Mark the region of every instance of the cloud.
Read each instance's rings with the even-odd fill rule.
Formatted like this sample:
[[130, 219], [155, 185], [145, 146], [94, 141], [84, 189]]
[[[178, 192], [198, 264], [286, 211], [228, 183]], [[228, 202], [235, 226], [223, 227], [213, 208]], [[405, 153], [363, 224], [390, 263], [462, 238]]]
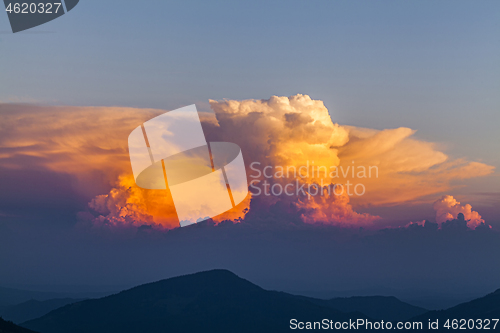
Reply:
[[467, 226], [472, 229], [474, 229], [485, 222], [481, 217], [478, 212], [472, 210], [471, 205], [467, 204], [463, 206], [453, 196], [449, 195], [445, 195], [434, 203], [433, 207], [436, 212], [436, 222], [443, 223], [455, 219], [460, 220], [461, 216], [458, 215], [463, 213], [463, 217], [467, 222]]
[[[127, 138], [130, 131], [146, 120], [165, 111], [160, 110], [107, 107], [49, 107], [15, 104], [0, 104], [0, 115], [2, 119], [0, 126], [0, 168], [3, 174], [16, 179], [10, 179], [9, 193], [4, 194], [8, 202], [12, 198], [30, 198], [29, 207], [37, 206], [36, 199], [40, 205], [51, 205], [51, 209], [57, 209], [54, 205], [68, 206], [66, 198], [70, 196], [73, 201], [82, 200], [77, 206], [85, 207], [90, 200], [94, 212], [109, 210], [109, 214], [116, 214], [114, 221], [128, 220], [139, 217], [143, 219], [147, 214], [141, 211], [142, 206], [138, 203], [133, 207], [134, 198], [125, 199], [126, 196], [141, 190], [126, 180], [131, 171], [127, 147]], [[107, 203], [100, 195], [121, 184], [122, 195], [112, 191]], [[35, 175], [43, 178], [30, 179]], [[111, 202], [113, 198], [116, 202], [114, 207]], [[37, 198], [32, 198], [33, 191]]]
[[[214, 219], [217, 223], [226, 219], [241, 221], [253, 206], [264, 212], [278, 205], [296, 213], [304, 223], [318, 223], [345, 226], [377, 226], [378, 216], [357, 212], [358, 208], [408, 204], [453, 189], [451, 184], [464, 179], [488, 175], [493, 171], [493, 167], [482, 163], [450, 158], [434, 144], [417, 139], [413, 129], [403, 128], [376, 130], [335, 124], [323, 102], [301, 94], [289, 97], [272, 97], [267, 100], [236, 100], [209, 101], [214, 114], [200, 113], [204, 131], [208, 141], [224, 141], [237, 143], [242, 149], [249, 179], [258, 181], [262, 190], [266, 180], [269, 187], [286, 185], [296, 182], [296, 188], [314, 186], [321, 195], [315, 196], [304, 193], [293, 195], [282, 194], [257, 197], [250, 197], [231, 211]], [[68, 177], [75, 192], [88, 206], [91, 222], [97, 225], [156, 225], [167, 228], [174, 228], [178, 223], [172, 201], [165, 191], [141, 189], [134, 185], [127, 147], [127, 139], [130, 132], [145, 121], [166, 111], [162, 110], [110, 107], [46, 107], [27, 105], [0, 104], [0, 168], [20, 175], [25, 170], [45, 170]], [[261, 172], [264, 167], [271, 167], [273, 176], [268, 178], [251, 168], [253, 162]], [[292, 176], [278, 177], [280, 168], [292, 170]], [[335, 185], [344, 185], [346, 191], [339, 194], [330, 190]], [[355, 189], [364, 195], [347, 195]], [[349, 181], [352, 186], [350, 190], [346, 187]]]
[[[451, 160], [446, 154], [438, 150], [435, 144], [419, 140], [414, 137], [416, 131], [406, 128], [389, 129], [378, 131], [361, 128], [349, 127], [349, 142], [344, 146], [340, 148], [339, 155], [343, 167], [353, 164], [359, 166], [376, 166], [378, 171], [378, 177], [371, 177], [356, 180], [365, 184], [367, 190], [365, 195], [355, 198], [357, 204], [363, 206], [388, 206], [413, 202], [421, 198], [452, 190], [452, 181], [484, 176], [493, 173], [494, 167], [478, 162], [470, 162], [464, 159]], [[347, 180], [357, 181], [348, 175]]]
[[[217, 122], [204, 123], [209, 141], [228, 141], [237, 143], [242, 149], [250, 181], [260, 181], [259, 186], [264, 186], [264, 181], [268, 181], [270, 187], [284, 188], [289, 184], [295, 182], [295, 195], [271, 193], [260, 200], [259, 209], [264, 210], [272, 206], [278, 201], [284, 202], [287, 207], [294, 206], [300, 213], [305, 223], [322, 223], [349, 226], [369, 225], [379, 217], [366, 214], [357, 214], [349, 204], [349, 196], [343, 195], [327, 194], [328, 187], [331, 183], [331, 179], [316, 175], [312, 170], [312, 163], [319, 166], [339, 166], [338, 147], [345, 145], [348, 141], [348, 130], [332, 121], [328, 112], [322, 101], [313, 100], [304, 94], [288, 97], [273, 96], [269, 100], [219, 101], [210, 100], [210, 104], [215, 113]], [[280, 168], [298, 171], [293, 176], [267, 178], [256, 174], [255, 169], [261, 171], [266, 167], [271, 167], [275, 172]], [[323, 189], [318, 191], [324, 195], [312, 197], [296, 191], [300, 186], [318, 184]], [[305, 168], [302, 177], [298, 176], [299, 169], [311, 164], [310, 168]], [[251, 168], [253, 162], [255, 167]]]
[[0, 104], [0, 114], [2, 118], [0, 125], [0, 166], [13, 170], [22, 170], [30, 168], [38, 168], [72, 175], [78, 179], [78, 190], [82, 193], [95, 193], [96, 186], [101, 188], [115, 182], [120, 174], [128, 173], [130, 169], [126, 141], [127, 136], [134, 127], [161, 112], [156, 110], [109, 107], [43, 107], [28, 105], [22, 105]]
[[[297, 169], [308, 165], [306, 176], [299, 179], [299, 183], [318, 184], [322, 187], [332, 184], [361, 184], [366, 190], [362, 196], [317, 196], [306, 199], [298, 197], [274, 196], [268, 198], [269, 205], [279, 200], [290, 201], [306, 211], [303, 220], [344, 225], [368, 225], [377, 220], [376, 216], [355, 213], [352, 207], [394, 205], [410, 203], [416, 200], [452, 189], [452, 181], [488, 175], [493, 172], [493, 167], [485, 164], [462, 159], [452, 160], [433, 143], [423, 141], [415, 138], [416, 131], [409, 128], [378, 130], [339, 125], [333, 122], [322, 101], [312, 100], [307, 94], [288, 97], [274, 96], [267, 100], [237, 100], [209, 101], [218, 121], [211, 123], [206, 134], [214, 140], [236, 142], [242, 149], [247, 166], [256, 161], [261, 169], [266, 166], [287, 168], [291, 166]], [[276, 183], [283, 185], [297, 177], [273, 178], [267, 179], [271, 186]], [[329, 171], [336, 166], [340, 177], [332, 177], [331, 173], [315, 172], [319, 167], [325, 167]], [[258, 175], [250, 167], [248, 175]], [[357, 173], [364, 169], [367, 174]], [[374, 174], [368, 173], [371, 166]]]
[[368, 226], [372, 225], [374, 221], [379, 220], [380, 216], [375, 216], [365, 213], [357, 213], [349, 203], [349, 196], [345, 193], [338, 195], [333, 194], [333, 188], [329, 193], [327, 187], [322, 189], [324, 193], [320, 196], [313, 196], [309, 198], [305, 198], [297, 202], [297, 207], [301, 209], [302, 211], [300, 216], [305, 223], [320, 223], [329, 224], [346, 227], [351, 227]]
[[210, 100], [210, 104], [217, 118], [217, 124], [207, 124], [207, 136], [214, 141], [226, 139], [230, 139], [241, 147], [246, 160], [254, 162], [260, 162], [267, 165], [298, 166], [306, 165], [307, 161], [315, 161], [317, 165], [338, 165], [339, 161], [337, 146], [342, 146], [348, 142], [348, 133], [345, 128], [332, 122], [328, 112], [322, 101], [312, 100], [308, 95], [297, 95], [290, 97], [280, 97], [274, 96], [267, 100], [253, 100], [235, 101], [231, 100], [219, 101]]

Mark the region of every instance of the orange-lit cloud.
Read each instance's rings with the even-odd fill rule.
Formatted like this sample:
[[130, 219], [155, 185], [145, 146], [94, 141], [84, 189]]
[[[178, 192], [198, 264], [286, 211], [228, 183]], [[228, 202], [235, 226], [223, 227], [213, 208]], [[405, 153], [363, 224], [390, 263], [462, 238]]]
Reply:
[[[317, 196], [310, 199], [294, 198], [294, 203], [308, 211], [310, 215], [304, 215], [303, 221], [358, 225], [371, 224], [378, 217], [355, 213], [350, 202], [358, 206], [394, 205], [411, 202], [430, 195], [450, 190], [452, 181], [488, 175], [493, 172], [493, 167], [482, 163], [459, 160], [452, 160], [432, 143], [419, 140], [414, 137], [415, 131], [408, 128], [377, 130], [340, 125], [333, 122], [324, 104], [305, 95], [298, 95], [287, 98], [273, 96], [269, 100], [219, 101], [210, 101], [218, 122], [212, 122], [209, 133], [214, 133], [215, 139], [236, 142], [242, 148], [247, 166], [254, 162], [259, 162], [260, 169], [267, 166], [287, 168], [291, 166], [298, 168], [308, 165], [308, 171], [303, 173], [304, 177], [298, 177], [301, 183], [326, 185], [340, 183], [362, 184], [366, 190], [362, 196]], [[285, 184], [290, 182], [290, 177], [273, 177], [269, 182]], [[269, 203], [279, 200], [291, 201], [290, 197], [269, 197]], [[260, 174], [250, 168], [247, 173], [251, 176]], [[336, 167], [339, 178], [329, 171]], [[329, 172], [318, 172], [319, 167], [325, 167]]]
[[[452, 189], [451, 181], [488, 175], [494, 168], [482, 163], [451, 159], [434, 144], [416, 139], [414, 130], [407, 128], [376, 130], [339, 125], [333, 122], [327, 109], [321, 101], [313, 100], [306, 94], [287, 97], [272, 97], [268, 100], [209, 101], [214, 114], [201, 114], [203, 127], [208, 141], [234, 142], [241, 147], [250, 180], [267, 180], [263, 175], [258, 176], [250, 167], [251, 163], [258, 162], [261, 169], [269, 165], [275, 172], [279, 166], [307, 170], [297, 177], [272, 177], [268, 182], [283, 185], [296, 181], [301, 185], [319, 184], [325, 190], [333, 184], [362, 183], [366, 190], [362, 196], [337, 195], [333, 194], [312, 197], [305, 195], [291, 196], [283, 195], [263, 197], [259, 203], [270, 206], [280, 201], [296, 208], [305, 223], [324, 223], [346, 226], [373, 225], [380, 217], [356, 213], [356, 207], [404, 204]], [[167, 228], [177, 227], [178, 223], [172, 201], [166, 191], [141, 189], [134, 185], [127, 148], [127, 139], [130, 132], [145, 121], [166, 111], [161, 110], [108, 107], [43, 107], [23, 105], [0, 104], [0, 167], [12, 169], [43, 168], [63, 174], [71, 175], [79, 195], [87, 197], [94, 224], [125, 225], [157, 224]], [[250, 196], [233, 210], [215, 218], [215, 221], [243, 219], [250, 206]], [[364, 168], [374, 167], [372, 177], [360, 177], [358, 171]], [[350, 170], [339, 177], [332, 177], [331, 170]], [[313, 167], [328, 167], [328, 173], [315, 173]], [[355, 178], [351, 172], [354, 166]]]
[[388, 205], [394, 205], [413, 201], [426, 196], [451, 190], [451, 181], [484, 176], [493, 173], [494, 167], [478, 162], [472, 162], [462, 159], [451, 160], [446, 154], [438, 150], [435, 144], [419, 140], [413, 137], [416, 131], [406, 128], [401, 128], [378, 131], [368, 129], [348, 127], [350, 142], [340, 149], [339, 156], [341, 161], [341, 165], [346, 166], [353, 163], [359, 166], [377, 166], [379, 173], [378, 177], [350, 179], [365, 184], [367, 190], [365, 195], [356, 199], [357, 204], [369, 206]]
[[375, 216], [365, 213], [356, 213], [349, 203], [349, 196], [345, 193], [338, 195], [333, 194], [333, 188], [328, 193], [328, 187], [323, 187], [323, 195], [319, 196], [312, 196], [309, 198], [299, 199], [297, 203], [297, 207], [302, 210], [301, 217], [304, 222], [313, 224], [314, 223], [323, 223], [346, 227], [367, 226], [372, 225], [374, 221], [375, 221], [381, 218], [379, 216]]
[[481, 224], [486, 222], [481, 218], [481, 216], [477, 211], [472, 211], [472, 208], [470, 204], [462, 205], [454, 197], [449, 195], [445, 195], [434, 203], [433, 207], [436, 212], [436, 220], [439, 224], [450, 220], [457, 219], [459, 213], [463, 214], [469, 228], [474, 229]]
[[83, 194], [94, 194], [97, 189], [106, 188], [117, 181], [119, 175], [128, 174], [130, 170], [126, 140], [128, 134], [136, 125], [162, 112], [157, 110], [110, 107], [43, 107], [27, 105], [8, 105], [0, 105], [1, 120], [0, 125], [0, 165], [5, 168], [16, 169], [27, 169], [31, 167], [45, 168], [57, 172], [70, 174], [78, 179], [78, 184], [74, 186]]

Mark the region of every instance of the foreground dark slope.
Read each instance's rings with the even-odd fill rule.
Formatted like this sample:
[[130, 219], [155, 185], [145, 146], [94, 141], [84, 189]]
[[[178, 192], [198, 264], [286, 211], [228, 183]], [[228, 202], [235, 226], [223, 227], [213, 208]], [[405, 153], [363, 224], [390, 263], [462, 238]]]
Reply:
[[[448, 309], [447, 310], [433, 311], [428, 312], [420, 316], [415, 317], [416, 320], [438, 319], [442, 320], [453, 319], [500, 319], [500, 288], [498, 290], [481, 298], [476, 299], [456, 306]], [[495, 329], [500, 330], [500, 325], [499, 323]]]
[[11, 322], [6, 321], [1, 318], [0, 319], [0, 333], [36, 333], [32, 331], [22, 327], [16, 325]]
[[378, 320], [393, 321], [403, 321], [427, 312], [428, 310], [401, 301], [395, 297], [377, 296], [365, 296], [363, 297], [335, 298], [325, 301], [327, 305], [334, 309], [345, 312], [351, 312], [358, 311], [370, 317]]
[[428, 312], [428, 310], [423, 308], [411, 305], [402, 301], [395, 297], [389, 296], [365, 296], [343, 297], [333, 298], [328, 300], [313, 298], [305, 296], [300, 296], [288, 295], [292, 298], [300, 298], [321, 306], [323, 306], [346, 313], [350, 313], [354, 312], [361, 313], [367, 317], [375, 320], [394, 321], [404, 321]]
[[103, 333], [118, 332], [122, 333], [143, 332], [153, 333], [160, 332], [218, 332], [289, 332], [289, 321], [293, 318], [304, 321], [319, 321], [325, 318], [340, 321], [366, 317], [361, 314], [348, 314], [279, 292], [267, 291], [225, 270], [214, 270], [165, 280], [136, 287], [118, 294], [95, 300], [88, 300], [69, 305], [53, 311], [41, 318], [26, 322], [23, 326], [45, 333]]

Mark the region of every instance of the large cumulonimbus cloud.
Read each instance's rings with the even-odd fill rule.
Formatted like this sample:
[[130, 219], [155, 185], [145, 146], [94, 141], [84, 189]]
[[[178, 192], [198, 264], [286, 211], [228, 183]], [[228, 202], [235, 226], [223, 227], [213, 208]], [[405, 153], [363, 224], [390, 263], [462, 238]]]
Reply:
[[[493, 172], [493, 167], [482, 163], [450, 158], [432, 143], [419, 140], [412, 129], [404, 128], [377, 130], [340, 125], [334, 122], [322, 101], [314, 100], [305, 94], [288, 97], [272, 97], [267, 100], [209, 101], [214, 114], [200, 113], [202, 124], [208, 141], [236, 142], [242, 149], [249, 180], [268, 181], [269, 186], [276, 184], [282, 186], [295, 182], [299, 185], [323, 186], [319, 191], [325, 195], [311, 196], [307, 194], [258, 196], [254, 205], [250, 205], [250, 196], [233, 210], [214, 219], [218, 221], [226, 219], [241, 220], [252, 206], [264, 211], [278, 203], [299, 215], [303, 222], [331, 224], [343, 226], [376, 226], [380, 217], [356, 212], [358, 207], [371, 206], [406, 205], [424, 197], [440, 196], [453, 188], [451, 182], [487, 175]], [[90, 211], [81, 215], [82, 220], [94, 227], [154, 224], [171, 229], [178, 225], [172, 201], [163, 191], [140, 189], [134, 185], [127, 149], [127, 137], [130, 132], [145, 121], [166, 111], [159, 110], [105, 107], [44, 107], [2, 104], [0, 108], [2, 119], [0, 126], [0, 169], [12, 170], [40, 169], [71, 177], [74, 190], [89, 203]], [[328, 194], [334, 184], [345, 184], [349, 181], [353, 184], [362, 184], [366, 191], [359, 196]], [[254, 171], [265, 167], [278, 172], [279, 167], [301, 169], [303, 174], [293, 177], [266, 177]], [[340, 177], [331, 177], [330, 172], [315, 172], [314, 166], [340, 171]], [[376, 167], [370, 177], [357, 173], [363, 168]]]
[[[333, 122], [327, 109], [321, 101], [313, 100], [304, 94], [290, 97], [272, 97], [268, 100], [214, 101], [209, 102], [218, 120], [205, 124], [215, 139], [231, 140], [239, 144], [243, 149], [247, 166], [254, 162], [261, 168], [272, 166], [272, 170], [293, 166], [299, 168], [308, 165], [308, 171], [298, 178], [300, 183], [324, 185], [338, 183], [362, 184], [366, 190], [362, 196], [333, 195], [326, 193], [326, 186], [322, 190], [326, 195], [312, 196], [269, 196], [267, 202], [271, 204], [278, 200], [291, 203], [302, 210], [301, 216], [305, 222], [355, 226], [373, 224], [377, 217], [366, 214], [357, 214], [350, 203], [354, 201], [356, 206], [372, 206], [405, 204], [426, 196], [451, 190], [451, 181], [488, 175], [493, 171], [493, 167], [482, 163], [451, 159], [434, 144], [415, 138], [415, 130], [403, 127], [394, 129], [378, 130], [339, 125]], [[248, 174], [260, 175], [261, 180], [284, 185], [290, 182], [290, 177], [267, 179], [249, 167]], [[329, 171], [335, 166], [340, 178], [333, 178], [331, 173], [324, 173], [325, 168]], [[374, 167], [372, 175], [358, 171], [369, 170]], [[318, 167], [325, 167], [317, 173]]]

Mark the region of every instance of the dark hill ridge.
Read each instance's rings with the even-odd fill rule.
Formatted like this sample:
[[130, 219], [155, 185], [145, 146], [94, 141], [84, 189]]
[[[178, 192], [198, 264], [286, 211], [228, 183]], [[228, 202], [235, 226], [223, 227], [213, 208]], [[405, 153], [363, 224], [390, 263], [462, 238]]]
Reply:
[[[413, 319], [425, 320], [430, 319], [441, 319], [445, 320], [450, 319], [500, 319], [500, 289], [497, 290], [485, 296], [453, 307], [446, 310], [434, 311], [430, 311], [420, 316]], [[500, 330], [500, 322], [495, 329]]]
[[320, 321], [326, 318], [336, 321], [348, 321], [349, 319], [366, 318], [362, 313], [346, 313], [283, 293], [265, 290], [225, 270], [214, 270], [169, 279], [136, 287], [114, 295], [94, 300], [88, 300], [68, 305], [53, 311], [40, 318], [26, 322], [23, 326], [45, 333], [101, 333], [118, 332], [122, 333], [143, 332], [153, 333], [160, 332], [215, 332], [219, 333], [228, 332], [289, 332], [290, 319], [295, 318], [300, 321]]
[[31, 299], [44, 300], [56, 298], [60, 298], [61, 297], [58, 293], [44, 292], [31, 291], [14, 289], [10, 288], [0, 287], [0, 307], [3, 307], [18, 304], [27, 301]]
[[25, 302], [32, 300], [44, 301], [48, 300], [68, 298], [79, 299], [98, 298], [112, 294], [113, 292], [90, 291], [86, 292], [49, 292], [26, 290], [16, 289], [10, 288], [0, 287], [0, 309], [5, 308]]
[[328, 300], [312, 298], [304, 296], [298, 296], [287, 294], [285, 294], [292, 298], [300, 298], [308, 301], [312, 303], [327, 307], [346, 313], [358, 312], [363, 314], [368, 318], [373, 318], [374, 320], [395, 321], [403, 321], [428, 312], [428, 310], [423, 308], [411, 305], [402, 301], [395, 297], [389, 296], [365, 296], [343, 297], [333, 298]]
[[428, 310], [401, 301], [395, 297], [377, 296], [366, 296], [362, 297], [335, 298], [325, 301], [331, 308], [346, 312], [358, 311], [372, 318], [380, 320], [401, 321], [409, 319], [427, 312]]
[[61, 307], [65, 305], [77, 302], [83, 299], [62, 298], [60, 299], [53, 299], [44, 301], [32, 300], [27, 301], [20, 304], [15, 305], [7, 307], [0, 309], [0, 316], [6, 320], [11, 321], [15, 323], [20, 323], [43, 316], [51, 311]]
[[[500, 290], [481, 298], [454, 307], [447, 310], [421, 313], [426, 310], [400, 301], [396, 298], [379, 296], [367, 297], [336, 298], [329, 300], [322, 300], [273, 291], [267, 291], [225, 270], [214, 270], [169, 279], [136, 287], [104, 298], [83, 301], [68, 305], [53, 311], [37, 319], [26, 322], [22, 325], [42, 333], [98, 333], [118, 332], [122, 333], [193, 332], [216, 333], [233, 332], [290, 332], [290, 319], [306, 322], [319, 322], [325, 319], [342, 322], [360, 318], [372, 321], [419, 321], [426, 324], [428, 319], [443, 319], [439, 331], [445, 331], [442, 325], [446, 319], [494, 319], [500, 317]], [[412, 314], [417, 315], [409, 319]]]
[[0, 316], [0, 333], [36, 333], [32, 331], [22, 327], [18, 326], [11, 322], [3, 320]]

